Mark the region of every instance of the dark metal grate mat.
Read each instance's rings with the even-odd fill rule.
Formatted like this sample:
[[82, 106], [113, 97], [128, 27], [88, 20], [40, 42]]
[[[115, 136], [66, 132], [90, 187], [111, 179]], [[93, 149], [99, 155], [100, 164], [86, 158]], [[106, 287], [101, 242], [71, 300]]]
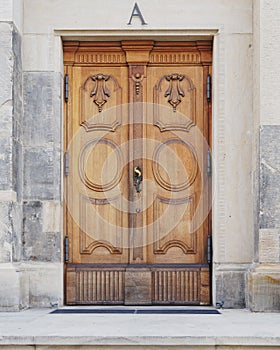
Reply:
[[211, 309], [148, 309], [150, 308], [142, 309], [112, 309], [108, 308], [104, 309], [86, 309], [80, 308], [82, 309], [58, 309], [51, 312], [51, 314], [207, 314], [205, 315], [212, 314], [220, 314], [219, 310]]

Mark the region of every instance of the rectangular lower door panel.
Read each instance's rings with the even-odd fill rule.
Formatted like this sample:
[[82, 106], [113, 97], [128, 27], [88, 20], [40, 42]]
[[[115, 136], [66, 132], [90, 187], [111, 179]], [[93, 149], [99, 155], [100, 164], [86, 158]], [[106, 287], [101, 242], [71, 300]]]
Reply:
[[152, 303], [156, 304], [201, 305], [210, 303], [209, 288], [209, 268], [193, 267], [191, 268], [170, 268], [152, 269]]
[[67, 279], [67, 305], [106, 304], [124, 304], [124, 279], [125, 269], [117, 268], [102, 268], [80, 267], [76, 267], [72, 268], [68, 268], [66, 277]]
[[153, 267], [138, 268], [136, 267], [105, 267], [89, 266], [84, 266], [68, 267], [66, 276], [67, 280], [67, 305], [115, 304], [136, 305], [163, 304], [182, 305], [206, 305], [210, 303], [209, 286], [210, 280], [208, 267], [193, 266], [189, 267]]

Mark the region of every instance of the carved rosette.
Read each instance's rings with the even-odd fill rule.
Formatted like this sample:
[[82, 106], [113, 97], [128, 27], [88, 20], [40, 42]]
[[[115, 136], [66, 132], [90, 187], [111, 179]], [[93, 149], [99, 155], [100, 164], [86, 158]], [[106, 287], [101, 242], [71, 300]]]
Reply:
[[169, 86], [165, 92], [165, 97], [169, 96], [168, 101], [171, 105], [173, 107], [173, 111], [176, 112], [177, 105], [181, 102], [181, 97], [182, 97], [186, 96], [180, 84], [180, 82], [184, 79], [184, 75], [183, 75], [175, 73], [165, 76], [165, 79], [169, 82]]
[[94, 88], [93, 89], [90, 94], [90, 97], [94, 97], [93, 101], [98, 107], [98, 111], [101, 112], [102, 110], [103, 105], [107, 102], [107, 97], [110, 97], [110, 92], [108, 88], [106, 86], [106, 82], [111, 78], [109, 77], [111, 76], [100, 73], [95, 75], [91, 76], [91, 80], [95, 82]]

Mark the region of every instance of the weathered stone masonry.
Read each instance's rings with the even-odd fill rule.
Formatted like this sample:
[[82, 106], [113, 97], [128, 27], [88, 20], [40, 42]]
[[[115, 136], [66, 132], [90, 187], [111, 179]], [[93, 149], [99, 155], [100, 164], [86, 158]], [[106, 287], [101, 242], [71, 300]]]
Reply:
[[23, 174], [22, 169], [22, 99], [22, 60], [21, 49], [22, 39], [18, 29], [13, 22], [3, 22], [0, 22], [0, 58], [1, 62], [0, 67], [0, 263], [0, 273], [10, 274], [10, 279], [2, 279], [3, 283], [0, 291], [1, 307], [14, 308], [20, 308], [23, 303], [17, 292], [11, 293], [15, 285], [20, 285], [23, 277], [21, 273], [16, 273], [12, 265], [21, 261], [22, 219], [22, 178]]

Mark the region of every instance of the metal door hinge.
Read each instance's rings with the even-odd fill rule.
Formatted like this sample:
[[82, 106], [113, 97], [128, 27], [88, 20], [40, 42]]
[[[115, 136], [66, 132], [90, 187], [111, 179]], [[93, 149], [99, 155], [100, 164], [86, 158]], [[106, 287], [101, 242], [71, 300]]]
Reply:
[[66, 103], [68, 102], [69, 94], [69, 79], [68, 74], [65, 74], [64, 83], [64, 98]]
[[207, 102], [210, 103], [211, 101], [211, 91], [212, 93], [211, 75], [209, 74], [207, 75], [206, 86], [206, 92]]
[[211, 176], [212, 172], [212, 158], [210, 150], [208, 148], [207, 155], [207, 175], [210, 176]]
[[65, 249], [64, 254], [65, 252], [65, 263], [68, 263], [69, 259], [69, 242], [68, 235], [66, 235], [65, 238], [64, 243]]
[[211, 235], [208, 235], [207, 240], [207, 262], [209, 265], [212, 261], [212, 239]]
[[65, 152], [64, 161], [64, 172], [65, 176], [68, 176], [69, 172], [69, 157], [68, 152]]

